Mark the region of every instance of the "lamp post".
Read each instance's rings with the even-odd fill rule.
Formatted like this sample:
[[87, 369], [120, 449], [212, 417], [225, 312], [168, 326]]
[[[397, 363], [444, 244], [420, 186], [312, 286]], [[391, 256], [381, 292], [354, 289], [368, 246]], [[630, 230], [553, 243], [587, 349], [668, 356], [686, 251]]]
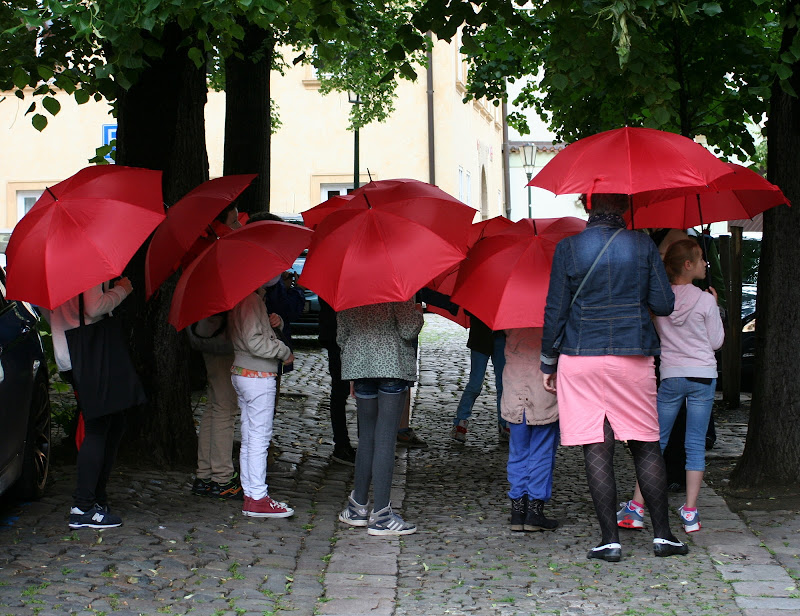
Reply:
[[[528, 143], [520, 147], [520, 149], [523, 161], [523, 166], [529, 184], [532, 178], [537, 151], [535, 144]], [[531, 188], [528, 184], [527, 188], [528, 194], [528, 218], [532, 218], [531, 193]]]
[[[360, 183], [359, 181], [360, 177], [359, 170], [359, 130], [356, 126], [354, 130], [354, 163], [353, 186], [353, 190], [357, 189]], [[361, 104], [360, 95], [352, 91], [348, 91], [348, 102], [354, 105]]]

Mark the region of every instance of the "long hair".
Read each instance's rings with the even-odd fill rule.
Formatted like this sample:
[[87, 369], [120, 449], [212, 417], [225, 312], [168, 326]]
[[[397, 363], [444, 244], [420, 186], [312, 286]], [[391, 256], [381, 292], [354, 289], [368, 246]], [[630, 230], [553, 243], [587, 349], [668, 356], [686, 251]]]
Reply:
[[670, 282], [673, 282], [679, 278], [683, 272], [684, 265], [687, 260], [693, 263], [702, 258], [702, 250], [698, 243], [692, 239], [683, 239], [675, 242], [670, 245], [667, 250], [664, 257], [664, 263]]

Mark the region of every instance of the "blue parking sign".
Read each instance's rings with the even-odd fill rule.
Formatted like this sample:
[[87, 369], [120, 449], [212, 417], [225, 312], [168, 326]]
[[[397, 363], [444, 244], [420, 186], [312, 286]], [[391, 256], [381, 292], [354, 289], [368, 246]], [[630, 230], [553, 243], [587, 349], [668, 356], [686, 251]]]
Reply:
[[[102, 126], [102, 131], [103, 145], [109, 145], [111, 141], [116, 139], [117, 128], [117, 124], [106, 124]], [[109, 153], [105, 158], [111, 163], [115, 162]]]

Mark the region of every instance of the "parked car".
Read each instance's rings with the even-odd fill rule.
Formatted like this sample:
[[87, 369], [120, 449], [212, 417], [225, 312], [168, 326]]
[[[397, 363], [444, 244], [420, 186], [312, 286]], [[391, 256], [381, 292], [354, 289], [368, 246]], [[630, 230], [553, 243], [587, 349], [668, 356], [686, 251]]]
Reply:
[[11, 230], [0, 230], [0, 267], [6, 267], [6, 257], [5, 253], [11, 234]]
[[[319, 314], [320, 310], [319, 299], [316, 293], [308, 289], [304, 289], [305, 302], [302, 315], [297, 319], [291, 322], [292, 332], [293, 335], [317, 335], [319, 332]], [[303, 225], [302, 215], [293, 213], [279, 213], [278, 215], [286, 222], [294, 224]], [[302, 255], [297, 258], [291, 268], [298, 276], [302, 273], [308, 251], [304, 251]]]
[[41, 338], [37, 327], [39, 318], [34, 308], [25, 302], [6, 300], [5, 270], [0, 266], [0, 495], [12, 488], [21, 499], [34, 499], [43, 495], [48, 475], [51, 449], [51, 416], [48, 371]]
[[[292, 335], [317, 335], [319, 332], [319, 317], [320, 309], [319, 298], [316, 293], [308, 289], [304, 289], [305, 302], [302, 315], [297, 319], [291, 322], [292, 330]], [[302, 255], [296, 259], [292, 266], [292, 270], [299, 275], [301, 274], [305, 263], [307, 251], [304, 251]]]

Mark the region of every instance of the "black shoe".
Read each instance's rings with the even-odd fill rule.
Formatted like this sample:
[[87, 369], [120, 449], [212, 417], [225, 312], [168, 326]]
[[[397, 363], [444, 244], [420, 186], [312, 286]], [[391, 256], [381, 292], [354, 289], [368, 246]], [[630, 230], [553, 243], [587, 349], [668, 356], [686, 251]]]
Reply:
[[215, 498], [239, 500], [243, 500], [243, 491], [239, 479], [238, 473], [234, 473], [234, 476], [229, 480], [222, 484], [212, 481], [210, 483], [210, 487], [208, 495]]
[[598, 546], [589, 551], [587, 555], [587, 559], [600, 559], [609, 562], [619, 562], [621, 559], [621, 545], [618, 543], [610, 543], [604, 545]]
[[198, 478], [195, 478], [191, 490], [193, 494], [201, 496], [208, 496], [210, 493], [212, 481], [211, 480]]
[[523, 527], [525, 531], [552, 531], [558, 528], [559, 524], [557, 520], [547, 518], [543, 511], [544, 501], [539, 499], [532, 499], [528, 498], [527, 511], [524, 519], [524, 523]]
[[528, 504], [527, 496], [523, 495], [515, 499], [511, 499], [511, 530], [516, 532], [524, 530], [524, 525], [525, 517], [527, 512]]
[[101, 508], [96, 504], [91, 508], [83, 512], [79, 507], [72, 507], [70, 511], [69, 520], [69, 527], [73, 529], [84, 528], [84, 527], [101, 529], [106, 528], [119, 527], [122, 523], [121, 518]]
[[673, 555], [684, 555], [688, 554], [689, 550], [687, 545], [672, 537], [671, 539], [657, 538], [653, 540], [653, 548], [655, 556], [660, 557], [667, 557]]
[[339, 447], [335, 447], [331, 457], [332, 460], [339, 463], [350, 466], [354, 466], [356, 457], [356, 449], [349, 445]]

